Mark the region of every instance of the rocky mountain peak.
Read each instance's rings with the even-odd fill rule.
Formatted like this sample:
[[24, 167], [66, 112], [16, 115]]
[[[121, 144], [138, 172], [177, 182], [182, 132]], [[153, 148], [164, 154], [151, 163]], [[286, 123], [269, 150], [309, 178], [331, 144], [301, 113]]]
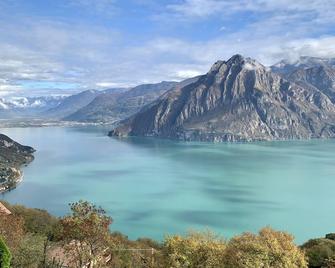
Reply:
[[256, 60], [239, 55], [235, 55], [226, 61], [217, 61], [206, 75], [201, 76], [197, 81], [182, 88], [176, 88], [163, 95], [159, 100], [123, 122], [116, 128], [110, 132], [110, 136], [155, 136], [191, 140], [216, 141], [239, 141], [285, 139], [325, 137], [335, 137], [335, 106], [329, 98], [330, 94], [326, 94], [315, 86], [305, 86], [287, 80], [281, 76], [274, 73]]
[[218, 73], [225, 73], [227, 69], [228, 70], [234, 70], [234, 72], [239, 72], [243, 70], [246, 71], [257, 70], [266, 71], [266, 67], [260, 63], [256, 60], [249, 57], [244, 57], [240, 54], [236, 54], [226, 61], [222, 61], [222, 60], [215, 62], [208, 73], [210, 75], [215, 75]]
[[245, 59], [242, 55], [238, 54], [233, 55], [229, 60], [228, 58], [227, 63], [228, 65], [231, 64], [239, 64], [243, 63]]
[[251, 94], [256, 91], [274, 91], [273, 83], [281, 79], [279, 76], [270, 72], [270, 70], [256, 60], [248, 57], [244, 57], [238, 54], [236, 54], [226, 61], [217, 61], [211, 68], [207, 75], [198, 81], [208, 87], [208, 95], [213, 95], [213, 99], [221, 98], [221, 102], [232, 101]]

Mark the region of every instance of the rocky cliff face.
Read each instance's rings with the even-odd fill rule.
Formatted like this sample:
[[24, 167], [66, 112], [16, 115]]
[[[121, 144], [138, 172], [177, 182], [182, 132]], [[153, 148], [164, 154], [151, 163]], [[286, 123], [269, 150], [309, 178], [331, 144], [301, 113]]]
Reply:
[[334, 104], [335, 102], [335, 69], [325, 66], [313, 66], [315, 67], [305, 68], [299, 69], [287, 75], [287, 79], [305, 87], [307, 86], [311, 86], [315, 87], [329, 97]]
[[227, 61], [219, 61], [215, 63], [207, 74], [201, 77], [195, 82], [184, 87], [170, 90], [154, 103], [134, 116], [124, 121], [116, 128], [109, 133], [110, 136], [155, 136], [188, 140], [213, 141], [240, 141], [290, 139], [327, 138], [335, 136], [335, 107], [330, 98], [322, 91], [314, 86], [304, 86], [285, 79], [281, 76], [272, 72], [261, 64], [252, 59], [243, 57], [239, 55], [235, 55]]
[[330, 59], [310, 57], [301, 57], [298, 61], [290, 64], [284, 60], [277, 64], [271, 67], [273, 71], [281, 75], [286, 79], [299, 85], [306, 88], [310, 87], [314, 87], [322, 92], [328, 96], [334, 104], [335, 98], [335, 59]]
[[20, 171], [20, 167], [29, 163], [34, 159], [33, 154], [35, 150], [31, 147], [22, 145], [14, 141], [5, 135], [0, 134], [0, 192], [13, 188], [20, 179], [23, 173]]

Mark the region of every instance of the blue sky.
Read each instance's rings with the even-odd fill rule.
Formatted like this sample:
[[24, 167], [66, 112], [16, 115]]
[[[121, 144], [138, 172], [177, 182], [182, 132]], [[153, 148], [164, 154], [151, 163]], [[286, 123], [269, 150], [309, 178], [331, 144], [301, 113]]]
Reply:
[[143, 83], [158, 82], [164, 80], [180, 80], [206, 72], [217, 59], [227, 59], [234, 54], [238, 53], [255, 58], [266, 65], [270, 65], [284, 58], [294, 60], [301, 56], [335, 57], [335, 1], [312, 0], [129, 0], [0, 0], [0, 95], [37, 95], [70, 93], [86, 89], [131, 86]]

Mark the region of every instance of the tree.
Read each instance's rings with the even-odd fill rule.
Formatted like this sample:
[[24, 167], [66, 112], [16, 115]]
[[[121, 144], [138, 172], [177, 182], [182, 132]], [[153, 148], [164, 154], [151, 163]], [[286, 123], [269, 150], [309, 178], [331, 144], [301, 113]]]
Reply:
[[12, 258], [10, 250], [8, 248], [1, 237], [0, 238], [0, 268], [10, 268], [10, 266], [11, 258]]
[[250, 233], [245, 233], [239, 236], [234, 237], [229, 242], [225, 254], [225, 259], [224, 263], [226, 268], [252, 268], [256, 267], [271, 268], [303, 268], [308, 266], [303, 252], [294, 244], [292, 236], [284, 232], [275, 231], [268, 227], [266, 227], [260, 231], [258, 235]]
[[216, 267], [218, 268], [223, 267], [223, 261], [225, 248], [226, 246], [225, 241], [214, 234], [208, 231], [206, 232], [191, 232], [184, 237], [176, 235], [177, 236], [168, 236], [165, 240], [163, 246], [163, 257], [166, 263], [166, 267], [172, 267], [176, 268], [183, 267], [183, 268], [190, 267]]
[[85, 201], [80, 201], [75, 203], [70, 204], [72, 214], [61, 219], [60, 221], [61, 227], [60, 236], [66, 243], [66, 249], [70, 256], [75, 267], [81, 267], [90, 262], [90, 267], [99, 262], [103, 253], [109, 245], [110, 241], [110, 234], [109, 227], [112, 222], [111, 217], [107, 216], [105, 211], [103, 209]]
[[127, 236], [125, 236], [118, 232], [113, 232], [111, 236], [112, 243], [110, 249], [107, 253], [109, 254], [110, 258], [108, 263], [108, 267], [121, 267], [126, 268], [130, 267], [143, 268], [155, 268], [164, 267], [166, 266], [161, 266], [162, 262], [162, 257], [160, 252], [162, 244], [147, 238], [143, 238], [135, 240], [129, 240]]

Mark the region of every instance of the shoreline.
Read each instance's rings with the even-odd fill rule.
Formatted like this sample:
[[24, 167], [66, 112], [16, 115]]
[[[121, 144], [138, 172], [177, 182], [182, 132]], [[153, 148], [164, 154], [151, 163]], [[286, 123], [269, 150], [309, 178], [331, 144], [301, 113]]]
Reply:
[[33, 119], [0, 119], [0, 128], [15, 128], [36, 127], [53, 127], [57, 126], [62, 127], [69, 127], [90, 126], [114, 126], [117, 122], [118, 121], [102, 122], [104, 121], [98, 122], [89, 122], [69, 121], [53, 120]]
[[23, 167], [28, 166], [34, 159], [34, 155], [35, 149], [31, 147], [22, 145], [16, 142], [4, 134], [0, 134], [1, 135], [0, 146], [0, 182], [1, 180], [0, 189], [0, 193], [8, 192], [16, 188], [23, 180], [24, 173], [23, 172]]
[[15, 169], [17, 173], [17, 176], [15, 177], [11, 177], [7, 178], [7, 180], [1, 184], [0, 189], [0, 194], [3, 194], [15, 189], [17, 186], [23, 182], [24, 173], [23, 172], [21, 169], [19, 169], [12, 167], [8, 167], [11, 169]]

